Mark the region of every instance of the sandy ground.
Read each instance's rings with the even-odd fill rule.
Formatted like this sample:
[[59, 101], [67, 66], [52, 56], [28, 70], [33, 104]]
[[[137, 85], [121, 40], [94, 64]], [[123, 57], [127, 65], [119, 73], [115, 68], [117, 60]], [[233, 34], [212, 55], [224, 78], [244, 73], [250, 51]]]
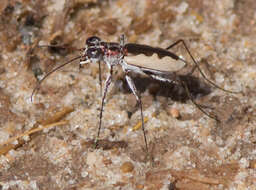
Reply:
[[[145, 189], [149, 190], [158, 189], [256, 189], [256, 122], [255, 118], [256, 92], [256, 47], [256, 5], [254, 0], [239, 1], [235, 0], [220, 0], [214, 1], [192, 0], [182, 1], [174, 0], [106, 1], [88, 0], [56, 1], [2, 0], [0, 9], [0, 189], [82, 189]], [[80, 54], [77, 48], [84, 48], [85, 40], [90, 36], [95, 35], [106, 41], [118, 42], [121, 34], [126, 34], [127, 41], [165, 48], [179, 39], [184, 39], [193, 55], [208, 78], [223, 88], [241, 93], [230, 93], [211, 87], [196, 70], [191, 77], [185, 78], [192, 96], [197, 103], [204, 105], [206, 111], [217, 116], [220, 122], [211, 119], [195, 107], [181, 87], [158, 82], [143, 76], [134, 75], [133, 78], [142, 98], [149, 152], [146, 152], [140, 121], [140, 114], [135, 97], [131, 94], [123, 77], [122, 71], [119, 67], [114, 71], [115, 77], [109, 91], [103, 115], [103, 123], [98, 146], [95, 150], [93, 141], [97, 133], [101, 100], [100, 87], [98, 80], [98, 65], [89, 64], [80, 69], [77, 61], [50, 75], [43, 83], [31, 102], [30, 96], [37, 83], [45, 74], [55, 67]], [[193, 64], [181, 44], [171, 50]], [[37, 45], [56, 44], [62, 47], [48, 48]], [[108, 71], [105, 66], [103, 77], [104, 80]]]

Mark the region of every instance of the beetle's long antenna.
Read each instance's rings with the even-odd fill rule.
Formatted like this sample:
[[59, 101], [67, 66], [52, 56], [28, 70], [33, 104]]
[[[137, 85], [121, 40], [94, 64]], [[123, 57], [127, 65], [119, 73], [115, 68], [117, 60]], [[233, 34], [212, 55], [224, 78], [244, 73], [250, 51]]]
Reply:
[[216, 88], [217, 88], [223, 91], [230, 93], [242, 93], [240, 92], [239, 92], [227, 90], [219, 86], [207, 78], [200, 68], [199, 65], [192, 55], [187, 46], [184, 40], [181, 39], [177, 41], [165, 49], [168, 49], [166, 50], [170, 49], [180, 43], [182, 43], [188, 53], [195, 65], [198, 69], [203, 78], [209, 83]]
[[42, 82], [51, 74], [61, 68], [70, 63], [71, 63], [76, 60], [82, 57], [80, 56], [76, 56], [78, 57], [73, 58], [70, 60], [59, 66], [55, 68], [49, 72], [39, 81], [38, 82], [36, 86], [33, 90], [32, 94], [31, 95], [31, 102], [33, 102], [33, 96], [35, 93], [39, 88]]
[[72, 47], [69, 47], [65, 45], [37, 45], [37, 47], [42, 48], [40, 47], [45, 48], [45, 47], [48, 48], [56, 48], [71, 49], [73, 51], [82, 51], [86, 48], [77, 48], [70, 46]]

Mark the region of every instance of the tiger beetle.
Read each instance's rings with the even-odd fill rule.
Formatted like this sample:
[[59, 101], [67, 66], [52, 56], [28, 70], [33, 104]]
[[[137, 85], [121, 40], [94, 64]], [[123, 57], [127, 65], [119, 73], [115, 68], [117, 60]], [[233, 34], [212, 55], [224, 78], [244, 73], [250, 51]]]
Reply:
[[[108, 89], [112, 81], [113, 69], [114, 67], [120, 65], [125, 75], [126, 80], [130, 89], [136, 98], [136, 100], [140, 110], [142, 128], [146, 150], [148, 153], [148, 146], [144, 124], [144, 119], [141, 99], [134, 82], [131, 77], [131, 73], [136, 73], [145, 75], [157, 80], [172, 84], [177, 84], [182, 86], [186, 92], [189, 98], [198, 109], [209, 117], [217, 121], [219, 121], [217, 117], [212, 115], [207, 112], [198, 104], [194, 101], [190, 93], [187, 84], [175, 73], [185, 68], [188, 64], [188, 62], [177, 55], [167, 50], [172, 48], [178, 44], [182, 44], [195, 65], [192, 72], [197, 68], [199, 72], [207, 82], [217, 88], [230, 93], [238, 93], [232, 91], [226, 90], [220, 87], [210, 80], [206, 78], [205, 74], [200, 69], [198, 64], [189, 50], [184, 40], [180, 39], [165, 49], [157, 47], [150, 47], [152, 46], [133, 43], [125, 43], [125, 36], [121, 34], [120, 43], [112, 42], [104, 42], [98, 37], [94, 36], [87, 38], [85, 48], [79, 49], [80, 55], [68, 61], [49, 72], [38, 82], [31, 95], [31, 101], [35, 93], [39, 88], [41, 83], [51, 74], [57, 70], [74, 61], [80, 58], [79, 66], [90, 62], [99, 64], [99, 81], [101, 86], [101, 70], [100, 63], [106, 64], [109, 70], [109, 72], [105, 82], [100, 110], [98, 130], [94, 145], [97, 146], [98, 141], [102, 124], [102, 120], [104, 104]], [[173, 76], [171, 78], [166, 76], [171, 75]]]

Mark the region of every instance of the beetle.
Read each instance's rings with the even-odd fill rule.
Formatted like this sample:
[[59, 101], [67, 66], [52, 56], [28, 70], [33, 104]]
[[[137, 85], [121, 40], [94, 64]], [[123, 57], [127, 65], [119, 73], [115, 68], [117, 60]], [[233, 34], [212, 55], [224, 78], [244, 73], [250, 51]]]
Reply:
[[[148, 146], [144, 124], [144, 119], [141, 99], [130, 73], [136, 73], [146, 75], [154, 79], [172, 84], [175, 83], [180, 85], [184, 88], [193, 104], [209, 117], [219, 121], [217, 117], [211, 115], [202, 109], [202, 107], [193, 100], [185, 82], [181, 80], [177, 73], [183, 69], [188, 65], [187, 61], [175, 54], [169, 51], [168, 50], [181, 43], [182, 44], [192, 60], [194, 64], [193, 72], [196, 67], [204, 79], [215, 87], [230, 93], [238, 93], [223, 89], [207, 78], [201, 70], [198, 64], [190, 52], [186, 44], [182, 39], [177, 41], [165, 49], [157, 47], [154, 47], [147, 45], [132, 43], [125, 43], [125, 36], [121, 35], [119, 43], [115, 42], [108, 42], [102, 41], [98, 36], [92, 36], [86, 39], [85, 47], [80, 49], [80, 55], [57, 67], [45, 75], [38, 83], [34, 89], [31, 96], [31, 101], [34, 94], [44, 80], [51, 74], [57, 70], [74, 61], [80, 58], [79, 67], [90, 62], [95, 63], [99, 63], [99, 80], [101, 86], [101, 70], [100, 63], [106, 64], [109, 70], [108, 75], [106, 79], [102, 97], [97, 135], [95, 139], [95, 146], [97, 146], [98, 141], [102, 124], [102, 120], [104, 104], [108, 89], [112, 81], [113, 72], [113, 68], [120, 65], [125, 75], [125, 79], [130, 89], [136, 98], [140, 111], [142, 128], [146, 150], [148, 152]], [[172, 77], [165, 77], [169, 75]]]

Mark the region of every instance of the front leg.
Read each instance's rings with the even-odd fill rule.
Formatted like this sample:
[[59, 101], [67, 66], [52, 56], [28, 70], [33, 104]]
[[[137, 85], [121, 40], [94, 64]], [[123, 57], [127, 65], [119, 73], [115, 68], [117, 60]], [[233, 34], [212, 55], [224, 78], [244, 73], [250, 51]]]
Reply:
[[147, 153], [148, 153], [147, 139], [146, 137], [144, 125], [144, 118], [142, 108], [142, 104], [140, 96], [139, 96], [135, 85], [132, 79], [128, 74], [128, 71], [126, 71], [126, 75], [125, 77], [129, 87], [134, 95], [135, 95], [138, 105], [139, 104], [141, 115], [142, 130], [143, 130], [144, 139]]
[[112, 79], [113, 68], [111, 65], [110, 70], [110, 72], [105, 82], [104, 91], [104, 93], [102, 99], [100, 111], [100, 117], [98, 131], [97, 136], [95, 140], [95, 146], [97, 146], [98, 141], [100, 133], [100, 131], [102, 123], [102, 117], [103, 113], [104, 103], [107, 93], [108, 88], [111, 83]]

